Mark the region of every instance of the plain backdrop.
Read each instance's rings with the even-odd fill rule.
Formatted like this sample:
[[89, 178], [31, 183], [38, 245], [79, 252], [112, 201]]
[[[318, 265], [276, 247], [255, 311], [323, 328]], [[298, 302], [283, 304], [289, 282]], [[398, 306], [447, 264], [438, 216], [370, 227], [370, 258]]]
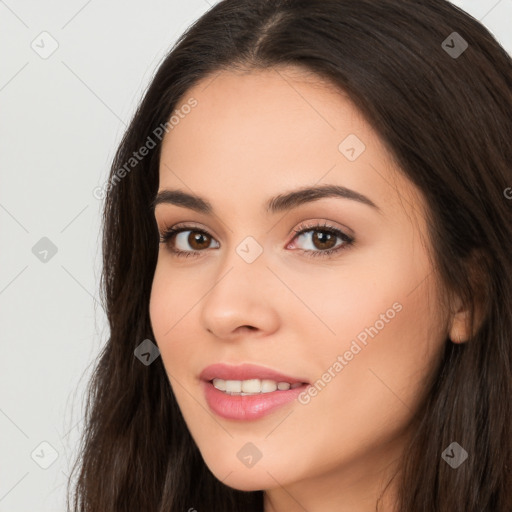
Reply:
[[[132, 1], [67, 0], [30, 1], [0, 0], [0, 106], [0, 234], [1, 240], [0, 265], [0, 512], [64, 512], [67, 476], [74, 461], [83, 424], [82, 419], [84, 392], [92, 371], [91, 365], [109, 336], [106, 320], [99, 302], [99, 278], [101, 270], [100, 221], [102, 201], [96, 198], [93, 190], [105, 182], [114, 152], [147, 84], [160, 62], [180, 34], [216, 2], [204, 0]], [[512, 0], [469, 0], [454, 2], [487, 26], [508, 52], [512, 53]]]

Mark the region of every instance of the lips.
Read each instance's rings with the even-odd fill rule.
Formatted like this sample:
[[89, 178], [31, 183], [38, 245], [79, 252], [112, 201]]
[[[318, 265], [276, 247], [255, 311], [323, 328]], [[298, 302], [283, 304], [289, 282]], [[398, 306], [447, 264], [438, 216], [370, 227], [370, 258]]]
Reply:
[[250, 364], [232, 365], [221, 363], [216, 364], [210, 365], [203, 369], [199, 377], [202, 380], [207, 382], [217, 378], [224, 380], [235, 380], [266, 379], [273, 380], [277, 382], [286, 382], [291, 384], [298, 383], [309, 383], [305, 378], [291, 376], [262, 366]]

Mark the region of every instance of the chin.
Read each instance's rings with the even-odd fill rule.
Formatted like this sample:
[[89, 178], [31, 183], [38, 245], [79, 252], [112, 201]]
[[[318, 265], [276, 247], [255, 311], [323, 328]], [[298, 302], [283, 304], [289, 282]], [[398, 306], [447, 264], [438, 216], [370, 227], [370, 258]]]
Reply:
[[244, 476], [231, 474], [223, 483], [229, 487], [241, 491], [261, 491], [262, 489], [267, 487], [264, 483], [259, 481], [259, 479], [256, 479], [249, 474]]
[[[256, 467], [250, 468], [236, 468], [225, 466], [208, 467], [216, 478], [228, 487], [241, 491], [260, 491], [266, 489], [276, 487], [276, 481], [267, 473], [263, 467], [257, 469]], [[274, 474], [271, 469], [270, 474]]]

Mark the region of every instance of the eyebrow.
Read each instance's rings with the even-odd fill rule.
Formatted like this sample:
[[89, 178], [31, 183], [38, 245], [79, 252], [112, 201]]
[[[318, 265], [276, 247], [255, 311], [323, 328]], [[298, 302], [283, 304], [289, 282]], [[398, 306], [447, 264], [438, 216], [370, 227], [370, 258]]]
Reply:
[[[305, 187], [289, 192], [281, 194], [269, 199], [265, 204], [266, 213], [274, 213], [290, 210], [304, 204], [318, 200], [323, 198], [336, 197], [353, 200], [367, 205], [375, 209], [380, 212], [381, 210], [374, 202], [367, 197], [355, 191], [345, 187], [331, 184], [328, 184], [315, 187]], [[212, 204], [205, 199], [199, 196], [179, 190], [164, 189], [158, 193], [152, 203], [153, 210], [158, 204], [171, 204], [193, 210], [199, 213], [208, 214], [212, 214], [214, 211]]]

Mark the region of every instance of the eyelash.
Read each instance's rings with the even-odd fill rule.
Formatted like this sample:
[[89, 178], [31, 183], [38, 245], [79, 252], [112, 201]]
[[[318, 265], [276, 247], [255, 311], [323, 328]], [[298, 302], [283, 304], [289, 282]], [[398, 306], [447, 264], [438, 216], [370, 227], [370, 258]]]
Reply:
[[[299, 236], [305, 233], [317, 231], [334, 235], [342, 239], [343, 243], [334, 248], [323, 250], [311, 251], [313, 250], [297, 249], [309, 257], [326, 257], [345, 249], [354, 244], [355, 239], [331, 225], [325, 223], [321, 225], [307, 226], [303, 224], [293, 231], [293, 236], [292, 241]], [[205, 231], [192, 226], [182, 226], [178, 228], [171, 228], [167, 229], [161, 234], [160, 243], [168, 244], [172, 237], [184, 231], [192, 231], [206, 235], [211, 236]], [[187, 251], [177, 250], [169, 247], [170, 251], [178, 257], [183, 258], [199, 256], [202, 251]]]

